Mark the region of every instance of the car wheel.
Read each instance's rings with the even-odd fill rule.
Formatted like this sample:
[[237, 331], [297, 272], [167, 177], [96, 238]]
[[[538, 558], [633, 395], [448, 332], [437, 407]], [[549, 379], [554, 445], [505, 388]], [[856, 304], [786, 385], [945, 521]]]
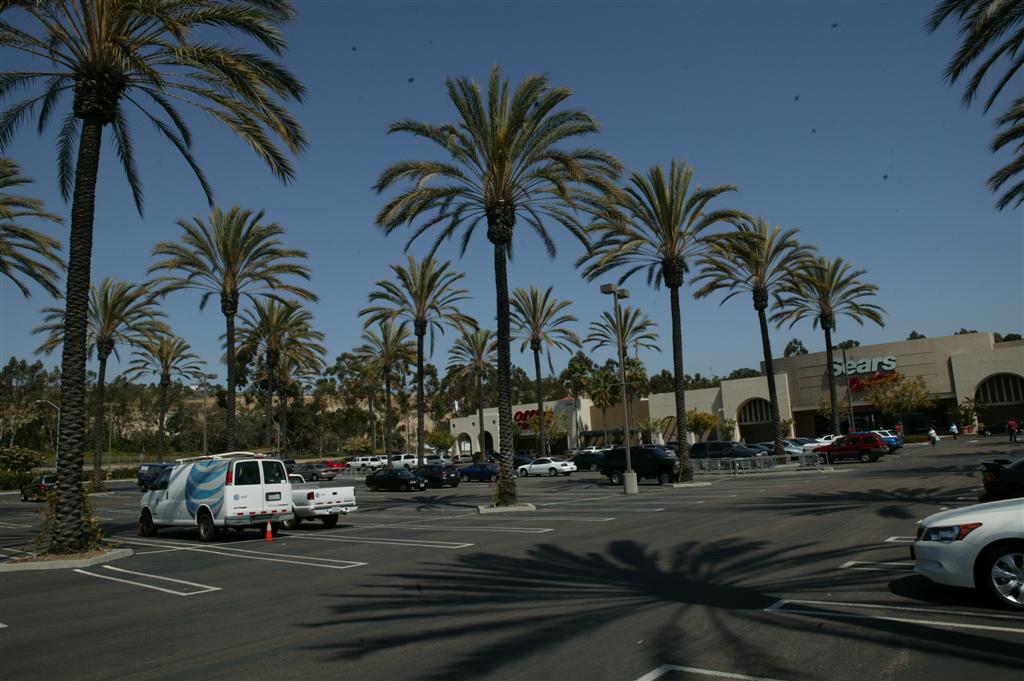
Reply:
[[400, 486], [400, 491], [404, 492], [408, 492], [411, 489], [409, 484], [407, 483], [402, 483], [401, 488]]
[[818, 456], [818, 460], [819, 464], [826, 465], [827, 465], [828, 461], [827, 462], [827, 457], [824, 455], [819, 454]]
[[216, 535], [216, 528], [214, 524], [212, 516], [209, 512], [204, 510], [199, 515], [197, 519], [198, 538], [202, 542], [208, 542], [213, 540]]
[[328, 529], [335, 527], [338, 523], [339, 517], [338, 515], [329, 515], [327, 516], [322, 516], [321, 520], [325, 528]]
[[523, 468], [519, 470], [519, 477], [523, 477], [524, 478], [529, 477], [529, 473], [527, 469]]
[[490, 483], [491, 482], [495, 482], [498, 480], [498, 476], [494, 474], [491, 474], [489, 478]]
[[670, 474], [666, 472], [663, 472], [658, 475], [658, 483], [661, 485], [669, 484], [671, 482], [671, 478]]
[[623, 476], [622, 472], [618, 471], [613, 471], [609, 477], [610, 483], [613, 485], [623, 485]]
[[282, 528], [289, 531], [297, 528], [299, 523], [299, 519], [297, 517], [290, 520], [284, 521], [280, 524]]
[[549, 472], [549, 476], [554, 477], [558, 475], [558, 470], [554, 468], [550, 468], [548, 472]]
[[592, 473], [598, 471], [598, 465], [595, 463], [591, 463], [589, 469]]
[[319, 475], [317, 474], [313, 474], [311, 477], [311, 481], [315, 481], [313, 482], [319, 481]]
[[860, 454], [860, 460], [865, 463], [867, 463], [877, 459], [878, 458], [873, 456], [870, 452], [865, 451]]
[[468, 475], [462, 475], [461, 477], [461, 481], [464, 482], [470, 482], [470, 479]]
[[143, 536], [148, 537], [154, 537], [157, 533], [157, 529], [153, 521], [151, 513], [148, 509], [145, 509], [142, 514], [140, 521], [140, 531]]
[[975, 582], [979, 588], [983, 588], [1000, 604], [1019, 610], [1024, 610], [1024, 542], [1012, 541], [991, 547], [982, 553], [977, 562]]

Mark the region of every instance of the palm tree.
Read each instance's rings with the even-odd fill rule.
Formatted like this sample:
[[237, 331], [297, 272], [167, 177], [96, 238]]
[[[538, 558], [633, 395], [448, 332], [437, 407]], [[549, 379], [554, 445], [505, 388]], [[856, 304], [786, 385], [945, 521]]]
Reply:
[[559, 301], [553, 298], [550, 285], [543, 293], [537, 288], [532, 286], [528, 289], [518, 288], [514, 290], [511, 305], [511, 323], [514, 339], [522, 340], [521, 353], [528, 347], [533, 351], [535, 374], [535, 390], [538, 414], [539, 457], [546, 456], [546, 435], [544, 403], [542, 389], [541, 350], [546, 350], [549, 371], [553, 372], [551, 349], [555, 348], [569, 352], [580, 345], [580, 339], [565, 326], [578, 320], [575, 316], [563, 312], [572, 302], [567, 300]]
[[787, 344], [784, 350], [784, 357], [788, 357], [808, 354], [808, 352], [802, 341], [797, 338], [792, 338]]
[[3, 0], [0, 9], [18, 9], [25, 15], [18, 28], [7, 21], [0, 23], [0, 46], [39, 60], [38, 70], [0, 74], [0, 96], [41, 84], [43, 91], [8, 107], [0, 116], [0, 154], [9, 146], [18, 125], [38, 110], [37, 129], [44, 130], [68, 93], [74, 93], [70, 110], [63, 118], [58, 136], [58, 181], [63, 197], [72, 201], [66, 291], [66, 328], [61, 367], [61, 423], [58, 498], [50, 550], [55, 553], [77, 552], [90, 543], [83, 520], [80, 488], [85, 432], [85, 370], [94, 207], [103, 131], [107, 125], [140, 215], [143, 201], [129, 126], [129, 111], [149, 123], [185, 158], [212, 205], [212, 190], [191, 153], [192, 135], [178, 106], [191, 105], [228, 127], [260, 157], [280, 180], [288, 182], [294, 174], [286, 154], [274, 143], [277, 138], [295, 155], [304, 149], [307, 143], [299, 125], [284, 109], [281, 102], [301, 101], [305, 88], [273, 58], [216, 42], [216, 36], [226, 31], [255, 41], [278, 57], [287, 46], [279, 28], [295, 16], [286, 0], [105, 1], [89, 0]]
[[494, 374], [497, 361], [497, 342], [493, 332], [486, 329], [463, 329], [461, 337], [457, 338], [449, 352], [448, 377], [453, 380], [463, 382], [474, 381], [476, 388], [476, 396], [478, 415], [478, 446], [481, 453], [486, 452], [483, 385], [485, 380]]
[[590, 322], [588, 335], [583, 339], [583, 343], [591, 346], [593, 351], [609, 346], [617, 349], [621, 343], [622, 348], [634, 347], [648, 349], [658, 349], [658, 335], [654, 330], [657, 325], [642, 310], [627, 305], [618, 308], [618, 316], [605, 310], [598, 321]]
[[214, 207], [207, 220], [194, 216], [191, 221], [179, 220], [176, 224], [185, 231], [180, 242], [162, 242], [154, 248], [153, 255], [165, 258], [148, 268], [150, 273], [163, 271], [169, 273], [156, 280], [164, 293], [179, 289], [193, 289], [202, 292], [199, 309], [203, 310], [211, 296], [219, 296], [220, 307], [226, 323], [227, 404], [226, 415], [226, 448], [231, 452], [235, 446], [236, 349], [235, 320], [242, 297], [253, 300], [258, 296], [294, 295], [306, 301], [316, 301], [316, 296], [304, 288], [284, 281], [286, 277], [310, 278], [309, 268], [297, 261], [308, 257], [304, 251], [283, 248], [279, 238], [285, 231], [276, 223], [262, 223], [264, 212], [255, 212], [235, 206], [226, 213]]
[[594, 405], [601, 409], [603, 430], [604, 445], [608, 446], [607, 409], [618, 402], [620, 392], [618, 388], [618, 378], [612, 371], [603, 367], [597, 367], [591, 372], [588, 383], [588, 393]]
[[[165, 316], [157, 303], [157, 295], [149, 284], [134, 284], [107, 277], [99, 285], [90, 287], [88, 324], [86, 340], [88, 354], [95, 352], [99, 365], [94, 399], [93, 458], [93, 484], [95, 489], [103, 489], [102, 459], [105, 375], [108, 358], [112, 354], [119, 359], [118, 345], [137, 345], [151, 335], [167, 332], [167, 327], [158, 319]], [[43, 308], [43, 324], [32, 330], [34, 334], [48, 334], [36, 352], [49, 355], [58, 347], [65, 345], [68, 329], [65, 309], [58, 307]]]
[[739, 221], [735, 231], [721, 234], [709, 240], [709, 247], [700, 261], [701, 269], [693, 283], [701, 286], [694, 294], [695, 298], [701, 298], [718, 291], [727, 292], [720, 304], [741, 293], [750, 293], [759, 323], [771, 413], [775, 454], [784, 457], [778, 398], [768, 324], [767, 312], [771, 294], [777, 291], [802, 270], [813, 256], [813, 249], [797, 241], [798, 230], [771, 226], [762, 218]]
[[487, 240], [493, 245], [496, 300], [498, 369], [497, 381], [501, 467], [495, 502], [498, 506], [516, 504], [517, 494], [512, 455], [510, 321], [506, 264], [511, 252], [515, 223], [521, 219], [542, 239], [551, 258], [556, 254], [556, 245], [547, 232], [546, 222], [556, 222], [586, 246], [589, 240], [579, 212], [596, 211], [603, 197], [612, 191], [621, 166], [612, 156], [593, 148], [562, 149], [558, 145], [597, 131], [597, 123], [583, 111], [554, 110], [571, 95], [567, 88], [551, 87], [546, 76], [527, 76], [513, 91], [496, 66], [491, 71], [485, 100], [476, 82], [463, 78], [446, 80], [448, 94], [461, 119], [455, 124], [435, 125], [409, 120], [392, 123], [390, 132], [404, 132], [435, 142], [451, 160], [447, 161], [401, 161], [383, 171], [375, 188], [380, 193], [402, 181], [412, 185], [387, 203], [377, 217], [377, 225], [388, 233], [422, 219], [409, 242], [435, 227], [440, 231], [434, 241], [434, 249], [461, 229], [461, 253], [465, 251], [477, 227], [485, 220]]
[[569, 360], [566, 369], [560, 374], [560, 380], [566, 387], [574, 402], [574, 416], [575, 450], [580, 448], [580, 422], [579, 415], [581, 398], [588, 393], [589, 385], [589, 372], [587, 364], [582, 361], [576, 361], [576, 356]]
[[723, 194], [737, 190], [733, 185], [716, 185], [704, 190], [698, 185], [691, 188], [694, 171], [684, 162], [672, 161], [667, 177], [661, 167], [654, 166], [644, 175], [633, 173], [628, 188], [614, 196], [616, 210], [609, 212], [604, 220], [597, 221], [593, 228], [601, 235], [591, 253], [577, 261], [578, 266], [586, 265], [584, 275], [590, 281], [615, 268], [627, 267], [619, 282], [623, 282], [638, 271], [646, 270], [648, 283], [658, 288], [662, 283], [669, 289], [672, 326], [672, 342], [677, 439], [677, 455], [680, 461], [679, 480], [692, 480], [692, 468], [689, 461], [689, 445], [687, 440], [681, 317], [679, 291], [692, 261], [704, 251], [704, 233], [715, 224], [744, 217], [740, 211], [721, 209], [705, 212], [711, 202]]
[[270, 446], [272, 435], [272, 408], [274, 392], [280, 389], [278, 382], [281, 359], [285, 352], [295, 352], [300, 350], [324, 352], [322, 347], [316, 344], [323, 340], [323, 334], [312, 329], [312, 314], [293, 301], [281, 301], [272, 299], [254, 301], [254, 311], [246, 310], [241, 313], [238, 334], [238, 353], [253, 357], [262, 356], [267, 392], [267, 400], [265, 412], [265, 444]]
[[[946, 68], [946, 80], [952, 85], [979, 59], [984, 59], [974, 72], [963, 92], [962, 101], [965, 107], [970, 105], [977, 95], [983, 81], [990, 71], [1001, 58], [1006, 57], [1009, 61], [1006, 72], [999, 78], [985, 102], [983, 110], [987, 113], [1024, 64], [1024, 58], [1019, 53], [1024, 36], [1024, 12], [1019, 1], [997, 0], [942, 0], [933, 11], [927, 23], [927, 30], [934, 32], [949, 19], [959, 22], [960, 47]], [[1007, 183], [1024, 171], [1024, 148], [1020, 143], [1024, 135], [1024, 97], [1017, 88], [1017, 96], [1011, 103], [1006, 113], [997, 120], [998, 125], [1004, 128], [992, 141], [991, 150], [996, 153], [1005, 147], [1011, 147], [1016, 157], [990, 177], [988, 184], [993, 192], [997, 192]], [[1012, 204], [1016, 207], [1024, 203], [1024, 181], [1019, 181], [1004, 192], [996, 206], [1001, 210]]]
[[[367, 356], [383, 377], [385, 390], [384, 450], [387, 455], [392, 425], [392, 379], [404, 374], [409, 364], [416, 360], [415, 347], [409, 339], [411, 335], [406, 322], [396, 324], [393, 320], [387, 319], [378, 324], [378, 331], [367, 328], [362, 335], [364, 345], [357, 349], [357, 353]], [[389, 466], [392, 463], [389, 457]]]
[[159, 333], [146, 336], [138, 342], [128, 369], [125, 373], [128, 380], [137, 380], [143, 376], [152, 374], [159, 377], [159, 412], [158, 453], [162, 459], [165, 452], [165, 430], [167, 406], [167, 393], [173, 379], [195, 378], [204, 371], [204, 363], [191, 350], [191, 346], [183, 339], [170, 333]]
[[53, 296], [59, 298], [58, 279], [65, 266], [59, 254], [61, 246], [58, 240], [18, 224], [25, 218], [32, 218], [60, 224], [60, 218], [45, 211], [43, 202], [39, 199], [6, 193], [13, 188], [30, 184], [31, 180], [22, 176], [16, 163], [6, 158], [0, 158], [0, 274], [8, 278], [21, 292], [24, 297], [30, 297], [30, 290], [19, 274], [35, 282]]
[[824, 331], [826, 347], [826, 373], [828, 382], [833, 434], [839, 434], [839, 425], [835, 379], [832, 369], [833, 359], [832, 333], [835, 329], [837, 316], [844, 315], [863, 325], [865, 318], [884, 327], [882, 316], [885, 312], [880, 306], [864, 301], [877, 295], [878, 286], [860, 281], [866, 270], [854, 270], [841, 257], [831, 260], [819, 255], [803, 267], [803, 272], [787, 281], [776, 295], [776, 311], [770, 318], [779, 327], [788, 322], [789, 329], [802, 319], [810, 318], [814, 327], [820, 327]]
[[377, 303], [361, 310], [359, 314], [365, 317], [368, 324], [401, 319], [412, 323], [416, 341], [416, 356], [417, 394], [416, 401], [417, 423], [417, 453], [420, 466], [424, 464], [425, 420], [424, 373], [424, 336], [430, 330], [430, 354], [433, 354], [435, 330], [443, 335], [446, 324], [459, 329], [476, 327], [476, 320], [460, 311], [459, 304], [469, 298], [467, 291], [455, 286], [466, 275], [449, 271], [450, 262], [440, 263], [431, 255], [418, 262], [409, 255], [407, 266], [391, 265], [396, 281], [382, 280], [377, 282], [377, 289], [369, 294], [370, 303]]
[[280, 450], [286, 453], [288, 445], [288, 398], [290, 394], [302, 395], [314, 385], [323, 367], [321, 356], [325, 349], [312, 339], [322, 338], [322, 334], [312, 330], [309, 341], [289, 343], [282, 355], [276, 382], [279, 386], [281, 399], [280, 410]]

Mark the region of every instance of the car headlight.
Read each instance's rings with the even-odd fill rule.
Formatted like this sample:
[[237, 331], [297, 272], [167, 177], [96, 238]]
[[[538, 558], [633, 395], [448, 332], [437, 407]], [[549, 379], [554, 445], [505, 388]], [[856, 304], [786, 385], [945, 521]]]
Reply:
[[931, 541], [943, 543], [949, 543], [962, 540], [971, 532], [981, 526], [983, 523], [969, 523], [957, 525], [931, 527], [924, 530], [920, 537], [920, 541]]

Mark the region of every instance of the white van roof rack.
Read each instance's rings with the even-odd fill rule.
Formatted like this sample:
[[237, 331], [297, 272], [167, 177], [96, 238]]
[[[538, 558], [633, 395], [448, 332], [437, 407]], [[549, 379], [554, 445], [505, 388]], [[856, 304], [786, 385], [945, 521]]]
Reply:
[[246, 451], [237, 451], [227, 453], [213, 454], [177, 459], [176, 461], [180, 464], [206, 460], [217, 460], [241, 458], [264, 458], [264, 455]]

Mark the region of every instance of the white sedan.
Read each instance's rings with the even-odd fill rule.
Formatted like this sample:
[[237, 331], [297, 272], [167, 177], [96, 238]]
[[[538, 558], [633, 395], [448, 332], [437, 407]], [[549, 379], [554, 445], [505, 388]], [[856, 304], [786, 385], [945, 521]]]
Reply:
[[573, 472], [577, 471], [576, 463], [553, 457], [536, 459], [525, 465], [519, 467], [518, 474], [521, 477], [527, 477], [530, 475], [543, 475], [556, 476], [560, 474], [569, 475]]
[[937, 583], [953, 586], [980, 589], [1002, 604], [1020, 610], [1024, 610], [1024, 498], [973, 505], [937, 513], [920, 522], [916, 540], [910, 551], [916, 562], [915, 571]]

